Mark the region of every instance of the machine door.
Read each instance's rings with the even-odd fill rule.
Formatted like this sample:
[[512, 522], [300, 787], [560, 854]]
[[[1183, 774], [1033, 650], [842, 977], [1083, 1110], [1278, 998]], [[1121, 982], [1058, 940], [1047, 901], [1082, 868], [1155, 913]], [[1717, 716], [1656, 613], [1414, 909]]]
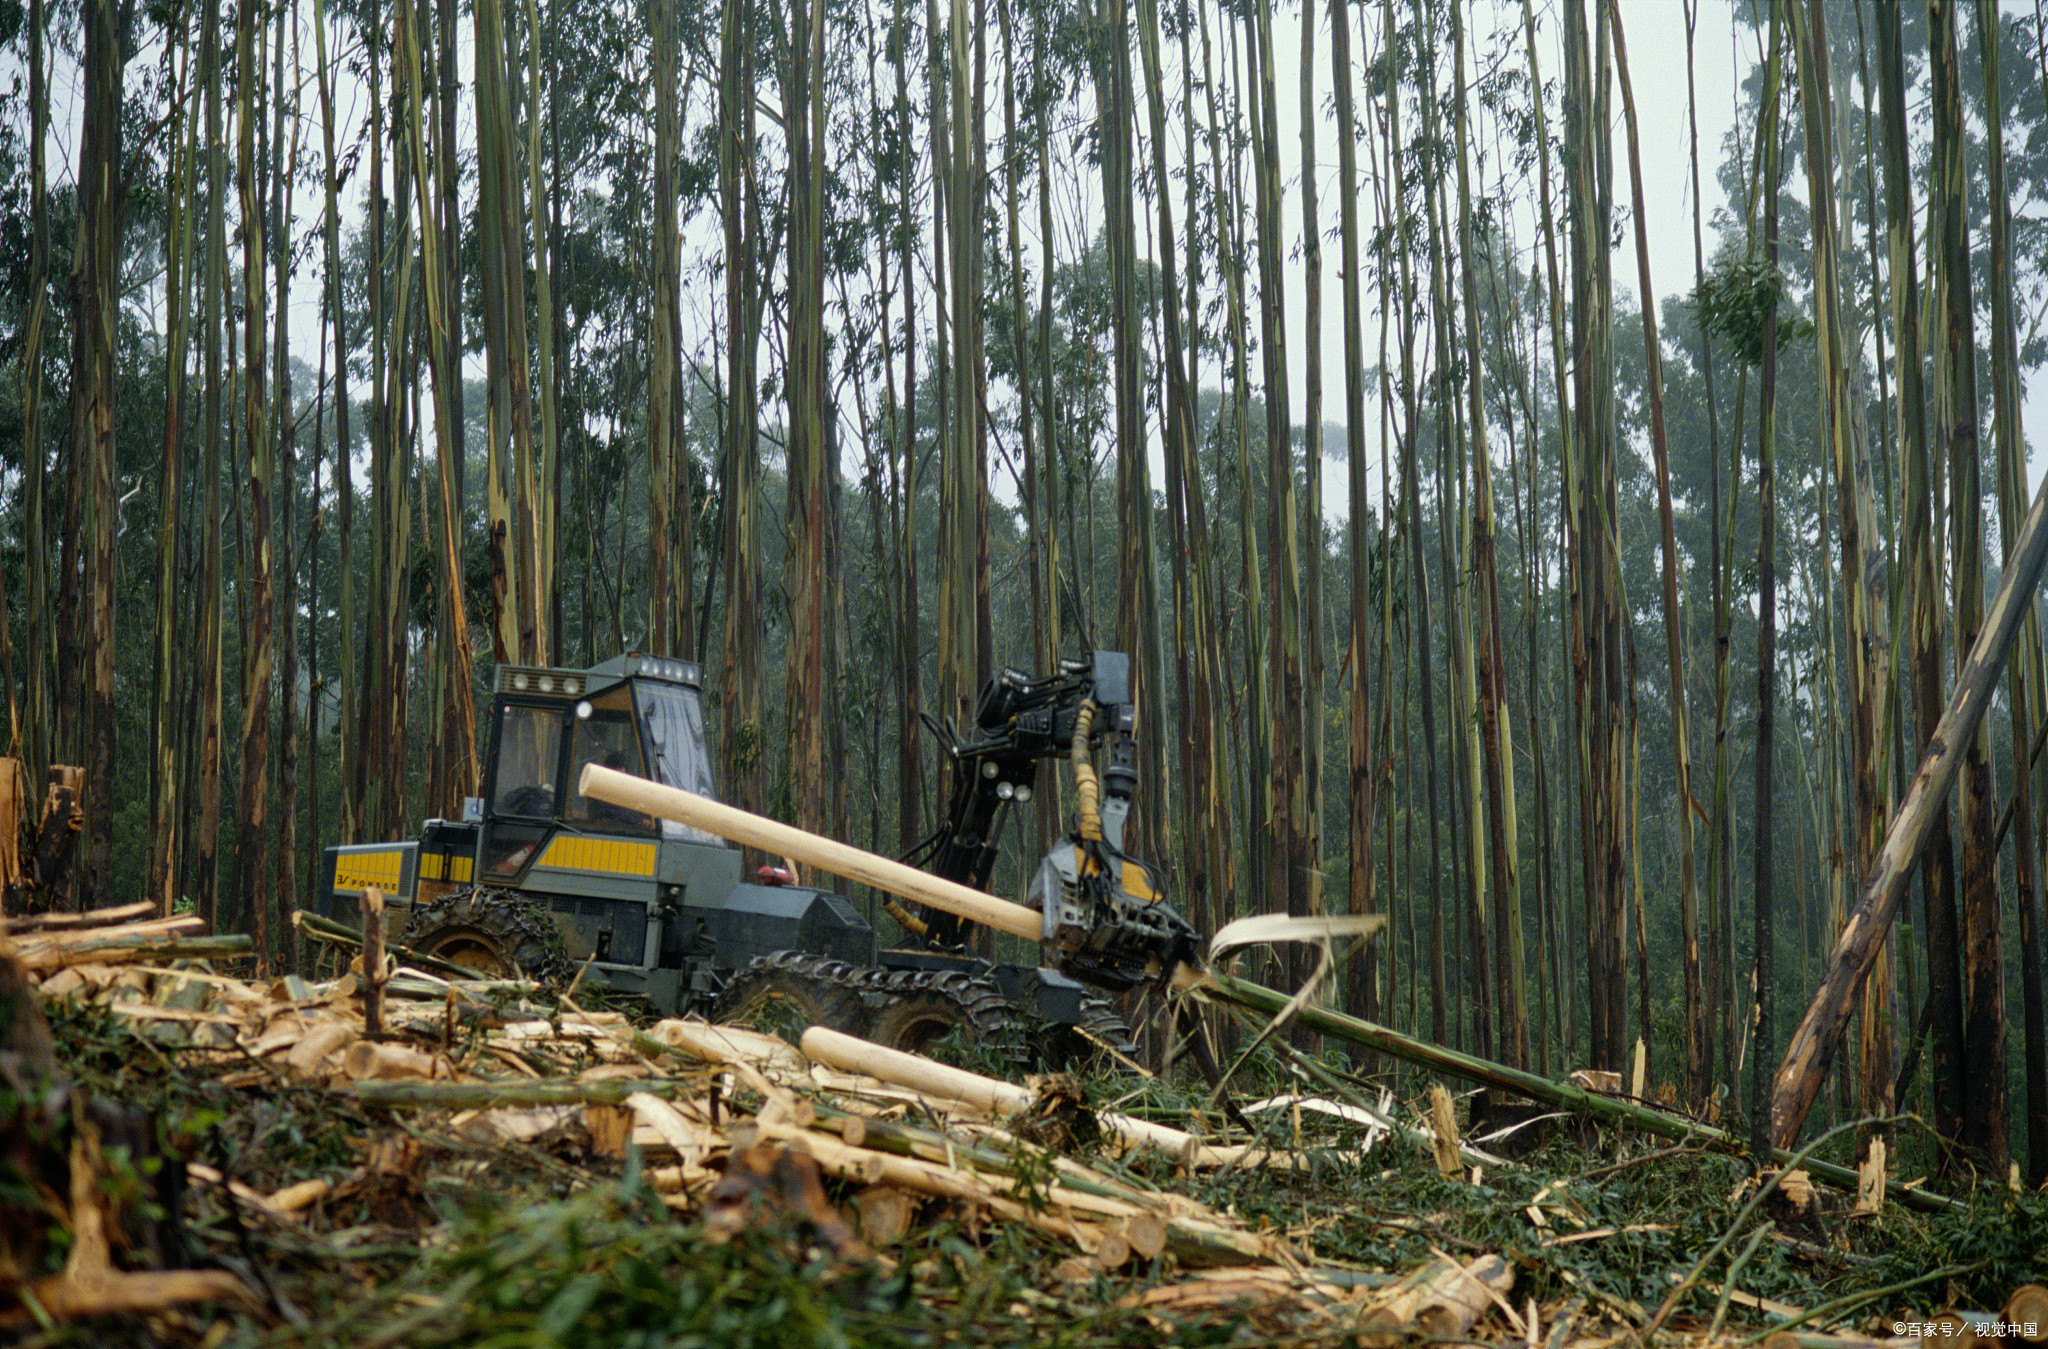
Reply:
[[564, 753], [568, 738], [569, 707], [562, 704], [502, 703], [497, 709], [490, 782], [486, 783], [486, 814], [479, 854], [478, 880], [485, 885], [513, 884], [522, 875], [559, 816], [557, 803], [563, 798]]

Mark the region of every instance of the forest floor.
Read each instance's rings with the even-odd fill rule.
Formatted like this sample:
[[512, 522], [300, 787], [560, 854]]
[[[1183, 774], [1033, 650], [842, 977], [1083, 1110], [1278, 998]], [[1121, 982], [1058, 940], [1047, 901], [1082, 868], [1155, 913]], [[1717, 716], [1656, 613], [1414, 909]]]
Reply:
[[[1588, 1349], [1648, 1343], [1741, 1345], [1789, 1331], [1815, 1346], [1972, 1340], [1971, 1325], [1995, 1330], [2014, 1291], [2048, 1275], [2048, 1200], [2000, 1185], [1961, 1189], [1947, 1210], [1850, 1214], [1851, 1197], [1788, 1186], [1761, 1201], [1744, 1160], [1556, 1117], [1523, 1129], [1514, 1160], [1483, 1161], [1434, 1146], [1427, 1081], [1402, 1079], [1406, 1101], [1332, 1051], [1320, 1062], [1380, 1101], [1381, 1122], [1304, 1089], [1276, 1063], [1254, 1059], [1232, 1085], [1266, 1136], [1234, 1153], [1206, 1089], [1112, 1067], [1043, 1081], [1029, 1118], [1007, 1117], [828, 1069], [758, 1031], [706, 1039], [696, 1023], [653, 1023], [516, 988], [451, 985], [405, 971], [384, 991], [381, 1037], [365, 1035], [361, 978], [244, 980], [226, 965], [38, 963], [26, 937], [19, 948], [69, 1094], [61, 1104], [24, 1090], [22, 1043], [0, 1034], [0, 1342], [46, 1345], [348, 1346], [433, 1345], [708, 1346], [1367, 1345], [1458, 1342]], [[1178, 1154], [1113, 1151], [1118, 1116], [1202, 1135]], [[1002, 1068], [1007, 1046], [941, 1047], [970, 1068]], [[181, 1267], [212, 1271], [198, 1289], [127, 1271]]]

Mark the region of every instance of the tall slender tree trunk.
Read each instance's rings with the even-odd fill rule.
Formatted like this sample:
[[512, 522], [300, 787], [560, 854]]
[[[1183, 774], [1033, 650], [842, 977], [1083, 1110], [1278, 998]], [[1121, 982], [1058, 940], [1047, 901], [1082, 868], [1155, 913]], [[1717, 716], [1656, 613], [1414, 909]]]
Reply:
[[[1990, 338], [2003, 563], [2010, 567], [2026, 508], [2026, 473], [2014, 304], [2010, 201], [2008, 196], [2004, 139], [2005, 97], [2000, 75], [2000, 19], [1995, 4], [1979, 0], [1976, 16], [1984, 94], [1981, 112], [1986, 126], [1989, 226]], [[2038, 771], [2022, 757], [2014, 764], [2014, 856], [2019, 933], [2028, 1179], [2037, 1188], [2048, 1177], [2048, 1011], [2044, 1011], [2040, 863], [2036, 848], [2034, 804]], [[2014, 667], [2015, 688], [2010, 704], [2015, 755], [2032, 742], [2045, 717], [2042, 648], [2038, 613], [2029, 606]], [[2037, 39], [2048, 43], [2048, 33], [2037, 33]]]
[[803, 829], [826, 829], [827, 768], [822, 718], [825, 708], [827, 486], [832, 448], [827, 423], [824, 311], [824, 0], [798, 0], [791, 8], [781, 84], [790, 157], [790, 218], [789, 225], [790, 331], [788, 473], [789, 550], [784, 579], [789, 598], [786, 701], [793, 822]]
[[[1911, 581], [1910, 635], [1916, 755], [1925, 753], [1945, 701], [1942, 673], [1939, 561], [1934, 525], [1922, 368], [1920, 289], [1913, 240], [1913, 209], [1898, 0], [1877, 0], [1875, 26], [1878, 43], [1895, 362], [1904, 503], [1902, 551]], [[1960, 1134], [1962, 1071], [1962, 1002], [1956, 959], [1958, 936], [1952, 835], [1945, 806], [1931, 827], [1921, 858], [1932, 1038], [1928, 1066], [1937, 1132], [1952, 1139]]]
[[1573, 655], [1579, 702], [1581, 820], [1587, 885], [1587, 930], [1592, 1064], [1597, 1068], [1620, 1071], [1627, 1042], [1624, 937], [1627, 926], [1626, 676], [1616, 536], [1611, 278], [1605, 241], [1610, 197], [1606, 67], [1607, 31], [1602, 10], [1589, 33], [1583, 0], [1570, 0], [1566, 8], [1566, 161], [1571, 252], [1573, 417], [1572, 446], [1578, 452], [1576, 494], [1572, 507], [1577, 590]]
[[[1305, 720], [1305, 660], [1302, 652], [1300, 522], [1295, 476], [1284, 304], [1284, 241], [1281, 228], [1282, 188], [1270, 11], [1258, 7], [1247, 32], [1252, 71], [1254, 173], [1267, 482], [1263, 532], [1266, 551], [1265, 650], [1269, 670], [1265, 761], [1252, 758], [1252, 772], [1265, 772], [1269, 781], [1268, 808], [1253, 818], [1271, 828], [1271, 850], [1267, 873], [1267, 902], [1273, 911], [1305, 916], [1311, 909], [1304, 772]], [[1289, 987], [1297, 987], [1307, 978], [1309, 953], [1296, 945], [1287, 952]]]
[[48, 539], [45, 520], [48, 463], [42, 405], [45, 385], [43, 329], [48, 305], [50, 239], [46, 155], [50, 110], [46, 67], [47, 19], [45, 0], [28, 0], [30, 212], [28, 275], [28, 310], [22, 343], [24, 541], [27, 602], [30, 628], [26, 699], [26, 758], [32, 775], [51, 762], [55, 688], [55, 621], [49, 593]]
[[[1841, 575], [1846, 604], [1851, 736], [1850, 768], [1855, 831], [1849, 871], [1860, 880], [1874, 866], [1892, 810], [1887, 782], [1887, 743], [1882, 730], [1889, 714], [1889, 628], [1881, 582], [1884, 556], [1875, 518], [1867, 430], [1851, 382], [1855, 363], [1848, 345], [1853, 338], [1843, 312], [1839, 274], [1841, 237], [1834, 178], [1836, 161], [1824, 6], [1813, 2], [1803, 15], [1797, 3], [1791, 9], [1798, 60], [1810, 201], [1813, 205], [1816, 333], [1822, 388], [1821, 410], [1837, 483], [1841, 524]], [[1864, 988], [1861, 1049], [1862, 1113], [1879, 1117], [1892, 1114], [1891, 969], [1882, 956]]]
[[719, 185], [724, 235], [728, 407], [722, 458], [721, 523], [726, 591], [719, 687], [722, 716], [721, 776], [731, 800], [744, 809], [759, 811], [766, 805], [761, 766], [765, 740], [760, 697], [759, 609], [760, 599], [755, 480], [758, 465], [756, 378], [761, 319], [760, 290], [753, 277], [759, 262], [759, 214], [753, 170], [754, 134], [753, 6], [750, 0], [735, 0], [721, 10]]
[[[1362, 321], [1361, 266], [1355, 100], [1349, 0], [1329, 0], [1337, 135], [1344, 362], [1350, 611], [1348, 735], [1347, 748], [1347, 910], [1355, 916], [1376, 912], [1374, 829], [1380, 805], [1376, 789], [1381, 748], [1375, 742], [1375, 712], [1367, 672], [1369, 631], [1375, 626], [1372, 604], [1372, 506], [1365, 445], [1367, 368]], [[1352, 965], [1350, 1007], [1367, 1020], [1382, 1020], [1379, 992], [1380, 943], [1373, 943]], [[1381, 576], [1382, 590], [1390, 592], [1389, 578]], [[1382, 697], [1387, 681], [1381, 670]]]
[[[167, 201], [165, 300], [168, 314], [165, 342], [164, 460], [159, 486], [159, 528], [155, 566], [155, 647], [152, 680], [152, 735], [150, 837], [146, 896], [157, 902], [161, 915], [170, 916], [175, 903], [184, 820], [179, 793], [179, 717], [180, 655], [186, 648], [184, 592], [178, 577], [185, 482], [185, 402], [190, 338], [194, 218], [198, 210], [196, 121], [189, 108], [193, 56], [191, 7], [182, 5], [174, 42], [179, 56], [169, 143], [174, 147]], [[20, 754], [19, 729], [10, 724], [11, 753]], [[7, 688], [11, 724], [15, 693], [10, 669]], [[40, 46], [39, 32], [30, 39]]]
[[116, 559], [114, 555], [117, 465], [114, 437], [115, 347], [119, 290], [118, 245], [128, 192], [122, 166], [121, 118], [125, 37], [133, 0], [87, 0], [84, 5], [83, 106], [78, 193], [79, 229], [73, 268], [77, 357], [73, 367], [74, 454], [83, 457], [87, 556], [85, 801], [87, 826], [78, 894], [83, 908], [103, 899], [110, 879], [114, 801]]
[[1779, 347], [1776, 276], [1778, 254], [1779, 122], [1782, 44], [1782, 0], [1772, 0], [1771, 33], [1761, 130], [1763, 227], [1762, 260], [1774, 288], [1762, 314], [1763, 352], [1759, 389], [1758, 469], [1758, 581], [1754, 879], [1753, 906], [1755, 942], [1754, 965], [1756, 1008], [1752, 1034], [1752, 1100], [1756, 1102], [1751, 1131], [1752, 1152], [1767, 1156], [1770, 1122], [1761, 1104], [1769, 1099], [1774, 1044], [1776, 883], [1775, 782], [1776, 614], [1776, 402]]
[[1676, 773], [1680, 888], [1680, 939], [1682, 951], [1687, 1098], [1703, 1103], [1709, 1090], [1704, 1033], [1705, 1018], [1698, 935], [1699, 913], [1695, 860], [1689, 728], [1683, 654], [1683, 621], [1679, 607], [1678, 564], [1665, 417], [1662, 364], [1651, 275], [1639, 132], [1619, 3], [1610, 6], [1615, 35], [1616, 64], [1624, 108], [1631, 193], [1646, 361], [1646, 378], [1663, 559], [1663, 599], [1672, 723], [1673, 761]]
[[[1929, 225], [1931, 269], [1944, 340], [1936, 349], [1937, 428], [1948, 449], [1956, 659], [1959, 669], [1983, 624], [1983, 548], [1973, 300], [1967, 217], [1967, 172], [1954, 0], [1930, 0], [1934, 166]], [[2002, 944], [1995, 837], [1997, 810], [1990, 775], [1988, 730], [1981, 728], [1965, 751], [1960, 790], [1962, 842], [1960, 933], [1964, 1012], [1963, 1070], [1970, 1089], [1963, 1093], [1962, 1141], [1993, 1176], [2005, 1173], [2009, 1153]]]
[[1519, 879], [1518, 828], [1513, 769], [1512, 722], [1507, 705], [1505, 659], [1498, 594], [1496, 513], [1486, 421], [1477, 253], [1468, 165], [1469, 141], [1462, 20], [1454, 7], [1452, 35], [1459, 93], [1457, 113], [1459, 228], [1470, 451], [1474, 478], [1471, 562], [1478, 603], [1475, 670], [1490, 855], [1491, 900], [1499, 1051], [1502, 1061], [1520, 1068], [1530, 1060]]
[[[1213, 923], [1212, 901], [1219, 860], [1211, 846], [1226, 830], [1215, 718], [1216, 651], [1213, 641], [1208, 545], [1200, 475], [1195, 470], [1196, 435], [1192, 385], [1185, 365], [1186, 337], [1182, 324], [1182, 281], [1175, 257], [1176, 226], [1169, 187], [1166, 116], [1156, 0], [1138, 0], [1138, 33], [1145, 82], [1163, 278], [1161, 359], [1165, 378], [1162, 434], [1167, 482], [1167, 509], [1175, 556], [1185, 561], [1173, 574], [1173, 614], [1181, 725], [1181, 761], [1185, 767], [1184, 789], [1175, 793], [1184, 813], [1180, 829], [1185, 905], [1196, 924]], [[1164, 703], [1165, 688], [1156, 686], [1145, 695], [1155, 706]]]
[[538, 512], [525, 279], [525, 231], [521, 220], [514, 148], [516, 126], [509, 80], [513, 68], [503, 22], [503, 0], [481, 0], [474, 6], [479, 197], [477, 231], [480, 249], [485, 348], [488, 362], [490, 538], [496, 660], [533, 664], [545, 660], [545, 597], [538, 593], [542, 544]]

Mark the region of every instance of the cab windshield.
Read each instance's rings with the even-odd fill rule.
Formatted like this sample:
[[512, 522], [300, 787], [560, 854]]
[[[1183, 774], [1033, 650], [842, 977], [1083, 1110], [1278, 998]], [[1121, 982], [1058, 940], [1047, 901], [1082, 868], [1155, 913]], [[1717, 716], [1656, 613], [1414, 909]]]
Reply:
[[[669, 786], [712, 798], [716, 798], [708, 759], [701, 701], [694, 689], [640, 682], [635, 689], [642, 739], [648, 761], [644, 775]], [[714, 844], [723, 842], [709, 833], [665, 819], [662, 824], [664, 834]]]
[[610, 831], [653, 833], [655, 821], [641, 812], [582, 794], [580, 787], [583, 768], [592, 763], [637, 776], [647, 776], [639, 739], [635, 731], [631, 698], [626, 686], [620, 685], [580, 702], [571, 725], [571, 750], [568, 821]]

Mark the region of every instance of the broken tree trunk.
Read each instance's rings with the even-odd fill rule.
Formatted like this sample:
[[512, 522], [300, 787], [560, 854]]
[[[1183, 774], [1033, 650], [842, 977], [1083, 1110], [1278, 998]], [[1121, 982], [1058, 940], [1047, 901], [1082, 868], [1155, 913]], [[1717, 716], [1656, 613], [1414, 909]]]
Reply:
[[[1744, 1151], [1740, 1142], [1723, 1130], [1657, 1109], [1548, 1080], [1531, 1073], [1413, 1038], [1373, 1023], [1312, 1004], [1299, 1010], [1298, 1021], [1305, 1029], [1368, 1048], [1428, 1069], [1519, 1094], [1554, 1107], [1633, 1127], [1653, 1134], [1733, 1154]], [[1196, 995], [1272, 1018], [1290, 1003], [1286, 994], [1226, 974], [1211, 972], [1196, 989]], [[1853, 1169], [1806, 1159], [1800, 1165], [1831, 1186], [1854, 1192], [1860, 1179]], [[1894, 1183], [1887, 1192], [1894, 1201], [1927, 1210], [1954, 1209], [1956, 1201], [1918, 1189], [1908, 1190]], [[1773, 1149], [1773, 1158], [1781, 1163], [1792, 1160], [1788, 1150]]]
[[1897, 810], [1858, 904], [1845, 923], [1810, 1006], [1792, 1036], [1773, 1082], [1769, 1106], [1769, 1132], [1774, 1148], [1783, 1149], [1795, 1141], [1832, 1064], [1857, 993], [1894, 920], [1927, 829], [1941, 813], [1967, 746], [1973, 741], [2048, 556], [2048, 481], [2043, 479], [1994, 599], [1906, 796]]

